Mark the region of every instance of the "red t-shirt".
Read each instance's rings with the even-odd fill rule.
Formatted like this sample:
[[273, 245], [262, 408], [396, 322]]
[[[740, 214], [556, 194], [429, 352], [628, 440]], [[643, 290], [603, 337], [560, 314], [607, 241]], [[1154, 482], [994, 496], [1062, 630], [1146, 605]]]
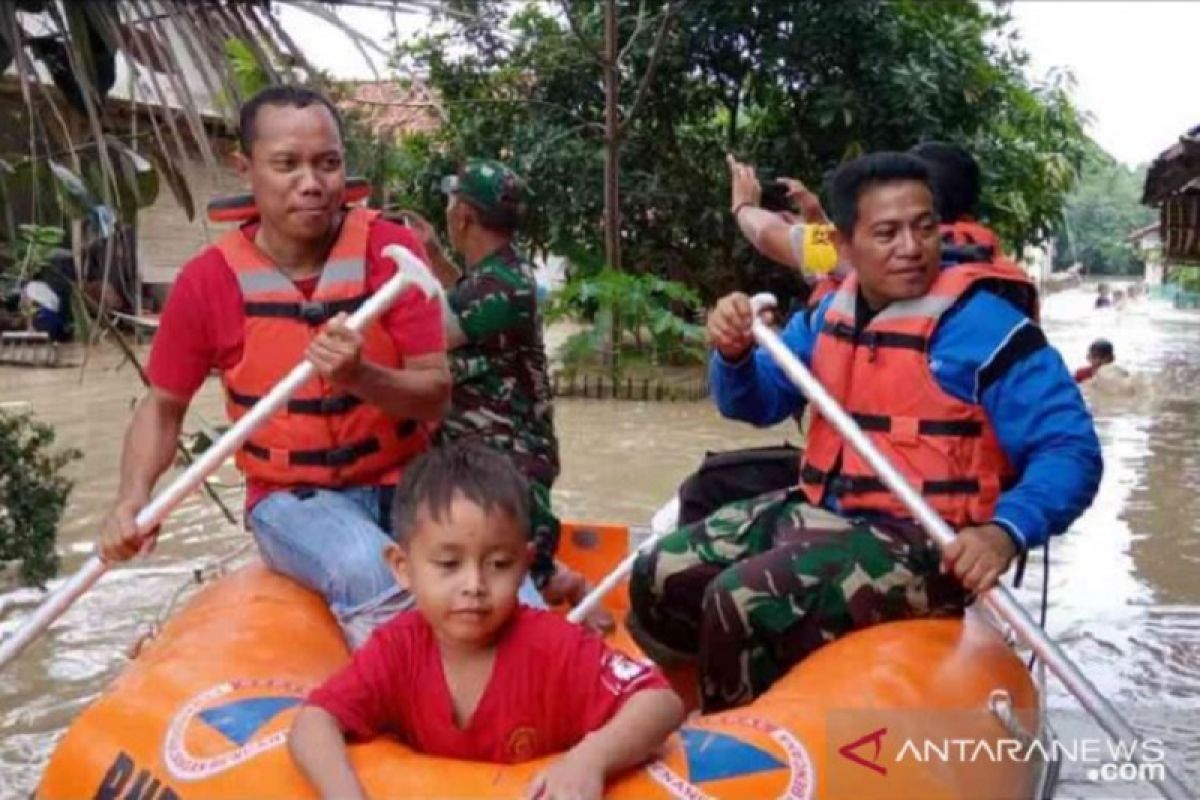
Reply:
[[433, 629], [418, 611], [405, 612], [378, 629], [350, 663], [310, 695], [308, 702], [333, 714], [349, 739], [362, 741], [388, 732], [419, 752], [442, 757], [512, 764], [567, 750], [612, 718], [626, 699], [639, 691], [669, 687], [658, 670], [609, 648], [597, 635], [550, 612], [520, 607], [500, 640], [490, 679], [468, 724], [460, 730], [453, 721], [453, 706]]
[[1076, 383], [1083, 383], [1093, 378], [1099, 369], [1091, 365], [1077, 369], [1074, 374], [1074, 379]]
[[[216, 247], [207, 247], [185, 265], [174, 282], [155, 335], [147, 369], [149, 382], [156, 388], [190, 400], [211, 371], [231, 368], [241, 360], [244, 337], [243, 298], [236, 276]], [[414, 357], [446, 350], [440, 302], [424, 299], [416, 288], [405, 291], [382, 318], [382, 324], [392, 336], [402, 357]], [[428, 264], [424, 247], [413, 232], [395, 223], [376, 221], [370, 228], [366, 266], [368, 290], [374, 292], [395, 274], [395, 263], [380, 253], [389, 244], [401, 244]], [[269, 487], [250, 481], [247, 486], [247, 509], [269, 492]], [[312, 277], [294, 283], [303, 296], [310, 298], [320, 277]], [[258, 226], [250, 225], [240, 229], [252, 241]]]

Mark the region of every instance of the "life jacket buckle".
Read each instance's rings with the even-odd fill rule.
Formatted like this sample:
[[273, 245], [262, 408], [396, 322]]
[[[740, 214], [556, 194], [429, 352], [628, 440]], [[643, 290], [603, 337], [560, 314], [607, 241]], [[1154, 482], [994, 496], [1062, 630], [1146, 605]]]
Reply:
[[299, 317], [309, 325], [314, 326], [321, 324], [329, 318], [327, 304], [322, 301], [315, 301], [309, 300], [301, 303], [299, 307]]

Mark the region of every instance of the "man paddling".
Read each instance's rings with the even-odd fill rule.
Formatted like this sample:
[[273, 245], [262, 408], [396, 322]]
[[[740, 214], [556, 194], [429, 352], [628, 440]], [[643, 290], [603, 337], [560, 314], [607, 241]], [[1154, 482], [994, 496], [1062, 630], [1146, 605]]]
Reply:
[[[1026, 278], [987, 262], [941, 267], [942, 243], [927, 164], [906, 153], [877, 153], [844, 164], [832, 178], [830, 199], [837, 252], [856, 271], [814, 309], [794, 317], [781, 337], [941, 516], [960, 532], [953, 545], [940, 554], [870, 467], [821, 414], [814, 414], [798, 486], [728, 505], [698, 523], [677, 530], [638, 560], [631, 578], [630, 632], [657, 661], [699, 659], [701, 705], [709, 712], [748, 702], [807, 654], [852, 630], [888, 620], [960, 614], [969, 595], [991, 588], [1019, 553], [1063, 531], [1092, 502], [1103, 466], [1091, 418], [1065, 364], [1033, 320], [1035, 291]], [[712, 385], [722, 415], [760, 425], [776, 424], [804, 406], [804, 397], [766, 353], [754, 349], [749, 298], [737, 292], [722, 299], [709, 317]]]
[[126, 434], [118, 496], [101, 532], [100, 553], [108, 562], [128, 559], [144, 546], [133, 518], [146, 503], [158, 478], [170, 466], [188, 403], [211, 370], [220, 373], [229, 417], [236, 420], [304, 358], [311, 360], [320, 374], [245, 443], [236, 460], [247, 481], [246, 508], [250, 526], [267, 565], [323, 595], [354, 646], [364, 642], [370, 630], [409, 603], [380, 554], [391, 541], [386, 531], [390, 495], [406, 463], [429, 447], [424, 421], [440, 419], [447, 407], [451, 388], [440, 307], [414, 287], [404, 292], [389, 311], [360, 334], [344, 326], [346, 315], [393, 276], [396, 266], [380, 252], [389, 245], [401, 245], [425, 260], [424, 247], [410, 231], [366, 209], [344, 207], [345, 174], [341, 119], [328, 99], [306, 88], [277, 86], [260, 91], [241, 108], [238, 169], [252, 190], [259, 216], [196, 255], [180, 272], [163, 314], [147, 368], [151, 389], [138, 405]]

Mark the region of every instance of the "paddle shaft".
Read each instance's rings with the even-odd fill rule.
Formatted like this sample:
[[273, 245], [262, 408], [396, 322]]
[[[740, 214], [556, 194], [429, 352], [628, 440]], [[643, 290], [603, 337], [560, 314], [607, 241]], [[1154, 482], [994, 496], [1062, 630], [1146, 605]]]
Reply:
[[[182, 473], [140, 510], [134, 521], [144, 537], [158, 526], [180, 501], [200, 486], [205, 479], [241, 447], [250, 435], [286, 403], [294, 393], [315, 376], [317, 370], [306, 360], [299, 364]], [[75, 574], [68, 579], [31, 614], [14, 634], [0, 643], [0, 670], [13, 660], [105, 573], [110, 565], [97, 555], [93, 555]], [[414, 283], [413, 268], [424, 270], [424, 266], [407, 252], [397, 248], [395, 252], [400, 253], [397, 272], [347, 320], [347, 327], [359, 332], [390, 307], [403, 290]], [[404, 263], [406, 257], [414, 263]]]
[[[943, 548], [955, 540], [955, 533], [929, 505], [924, 498], [894, 467], [774, 331], [758, 320], [756, 307], [752, 331], [757, 344], [768, 352], [787, 376], [817, 408], [821, 414], [869, 464], [882, 481], [906, 506], [939, 547]], [[1107, 701], [1060, 647], [1044, 633], [1006, 587], [998, 585], [982, 595], [982, 600], [1014, 629], [1017, 635], [1066, 686], [1085, 708], [1117, 742], [1136, 743], [1140, 738], [1112, 704]], [[1188, 800], [1192, 796], [1165, 763], [1162, 779], [1151, 781], [1168, 800]], [[1136, 752], [1132, 762], [1144, 763]]]
[[624, 580], [632, 569], [634, 563], [640, 554], [658, 542], [668, 531], [661, 531], [648, 536], [634, 551], [630, 553], [590, 592], [567, 614], [567, 620], [573, 623], [581, 623], [585, 617], [604, 597]]

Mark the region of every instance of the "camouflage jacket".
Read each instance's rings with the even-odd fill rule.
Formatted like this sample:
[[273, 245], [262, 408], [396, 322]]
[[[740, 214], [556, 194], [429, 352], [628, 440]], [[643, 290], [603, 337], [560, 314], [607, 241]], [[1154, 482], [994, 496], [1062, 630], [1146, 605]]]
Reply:
[[477, 263], [448, 294], [448, 301], [468, 341], [448, 354], [454, 382], [452, 407], [441, 427], [442, 439], [474, 438], [511, 455], [527, 477], [549, 487], [559, 472], [558, 446], [554, 431], [548, 369], [532, 267], [510, 246], [504, 247]]

